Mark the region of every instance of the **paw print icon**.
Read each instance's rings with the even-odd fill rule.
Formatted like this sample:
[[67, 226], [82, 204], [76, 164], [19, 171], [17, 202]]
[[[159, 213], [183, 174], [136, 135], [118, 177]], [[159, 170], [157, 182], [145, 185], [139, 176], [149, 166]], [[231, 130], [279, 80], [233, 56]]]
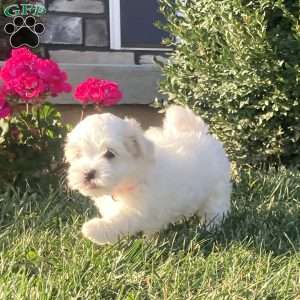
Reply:
[[4, 28], [5, 32], [10, 35], [10, 43], [13, 48], [17, 48], [23, 46], [27, 46], [33, 48], [38, 47], [39, 43], [39, 35], [45, 31], [45, 26], [41, 23], [37, 23], [35, 18], [32, 16], [27, 16], [25, 19], [21, 16], [16, 16], [11, 23], [7, 23]]

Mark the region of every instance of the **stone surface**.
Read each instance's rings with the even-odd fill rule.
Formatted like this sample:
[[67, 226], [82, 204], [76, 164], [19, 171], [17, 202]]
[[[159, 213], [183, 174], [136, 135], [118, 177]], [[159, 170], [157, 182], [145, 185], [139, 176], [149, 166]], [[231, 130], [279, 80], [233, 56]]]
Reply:
[[154, 59], [158, 60], [159, 62], [166, 63], [167, 61], [167, 57], [162, 55], [152, 54], [146, 54], [144, 55], [140, 55], [138, 58], [138, 63], [141, 64], [156, 64], [155, 60]]
[[99, 0], [49, 0], [49, 4], [48, 9], [50, 11], [64, 12], [89, 13], [104, 13], [104, 6], [103, 1]]
[[138, 63], [141, 64], [154, 64], [154, 59], [153, 61], [154, 55], [141, 55], [138, 59]]
[[1, 39], [0, 37], [0, 60], [4, 60], [8, 58], [10, 50], [10, 48], [9, 43], [7, 39]]
[[0, 37], [1, 39], [5, 39], [8, 35], [6, 34], [4, 30], [4, 26], [11, 21], [9, 18], [2, 16], [0, 16]]
[[41, 37], [41, 43], [60, 44], [82, 44], [82, 18], [78, 17], [60, 16], [52, 15], [48, 15], [45, 19], [44, 23], [46, 28], [45, 33]]
[[[60, 67], [65, 70], [69, 75], [70, 81], [74, 87], [87, 78], [87, 76], [96, 77], [100, 77], [115, 81], [119, 83], [120, 87], [123, 92], [124, 96], [121, 102], [123, 104], [147, 104], [152, 103], [155, 97], [164, 98], [158, 93], [159, 83], [161, 76], [161, 69], [154, 66], [148, 65], [139, 66], [137, 65], [127, 66], [129, 65], [109, 66], [76, 65], [66, 64], [60, 64]], [[69, 104], [76, 103], [72, 98], [72, 94], [66, 94], [52, 99], [52, 103]]]
[[84, 51], [62, 50], [53, 50], [49, 51], [50, 57], [56, 61], [60, 63], [77, 64], [103, 65], [134, 65], [134, 54], [127, 52], [112, 52], [104, 51], [106, 52], [98, 51]]
[[1, 16], [0, 17], [0, 60], [3, 60], [7, 58], [9, 54], [10, 50], [9, 37], [9, 35], [4, 32], [4, 26], [11, 20], [5, 17]]
[[91, 46], [104, 47], [108, 46], [108, 35], [107, 24], [105, 20], [97, 19], [86, 19], [85, 22], [85, 45], [87, 46]]

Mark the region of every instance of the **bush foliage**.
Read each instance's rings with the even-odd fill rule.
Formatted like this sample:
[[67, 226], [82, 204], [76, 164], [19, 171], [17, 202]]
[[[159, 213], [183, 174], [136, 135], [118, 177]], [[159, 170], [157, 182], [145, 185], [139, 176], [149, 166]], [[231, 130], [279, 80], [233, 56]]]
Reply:
[[4, 181], [11, 182], [17, 179], [25, 179], [29, 181], [40, 178], [43, 175], [49, 175], [56, 178], [63, 165], [63, 145], [68, 130], [67, 126], [62, 124], [60, 113], [50, 104], [44, 104], [39, 107], [32, 107], [31, 111], [23, 111], [9, 120], [5, 119], [0, 120], [0, 182]]
[[161, 10], [168, 20], [164, 28], [171, 33], [171, 38], [164, 43], [175, 48], [168, 63], [164, 67], [164, 79], [161, 85], [162, 92], [169, 96], [169, 101], [188, 105], [202, 116], [210, 125], [211, 129], [224, 143], [230, 157], [240, 163], [261, 164], [299, 164], [300, 158], [300, 105], [299, 101], [300, 91], [300, 29], [299, 16], [300, 12], [299, 1], [241, 0], [222, 0], [218, 1], [204, 0], [161, 0]]

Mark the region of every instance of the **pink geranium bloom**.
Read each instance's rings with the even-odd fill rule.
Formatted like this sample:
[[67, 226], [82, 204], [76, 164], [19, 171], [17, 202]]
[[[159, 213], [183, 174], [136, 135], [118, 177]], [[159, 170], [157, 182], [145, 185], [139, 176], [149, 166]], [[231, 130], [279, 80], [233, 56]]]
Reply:
[[37, 57], [36, 55], [27, 48], [26, 47], [22, 47], [17, 49], [13, 49], [12, 48], [11, 57], [17, 57], [19, 58], [23, 56], [26, 57], [30, 57], [32, 56]]
[[3, 80], [3, 81], [7, 82], [14, 79], [19, 76], [25, 73], [32, 72], [33, 69], [35, 64], [38, 57], [29, 50], [26, 48], [22, 48], [18, 49], [12, 50], [12, 54], [10, 58], [6, 61], [0, 72], [0, 75]]
[[106, 81], [107, 82], [103, 83], [101, 90], [102, 94], [103, 104], [105, 106], [111, 106], [117, 104], [123, 96], [120, 90], [119, 89], [118, 84], [114, 82]]
[[110, 106], [114, 105], [120, 101], [123, 95], [122, 94], [117, 83], [112, 81], [91, 77], [86, 80], [78, 85], [75, 91], [74, 97], [81, 103], [84, 104], [92, 103], [103, 106]]
[[78, 85], [75, 91], [74, 97], [81, 103], [83, 104], [87, 104], [90, 100], [90, 96], [89, 95], [90, 89], [88, 89], [86, 83], [82, 83]]
[[3, 118], [10, 116], [12, 114], [12, 110], [10, 106], [7, 102], [6, 102], [1, 105], [3, 106], [0, 106], [0, 119]]
[[48, 91], [52, 94], [50, 95], [56, 96], [61, 93], [64, 92], [68, 93], [72, 91], [72, 86], [68, 83], [66, 82], [68, 78], [66, 72], [60, 70], [59, 66], [53, 61], [51, 60], [43, 60], [39, 59], [37, 62], [37, 72], [38, 74], [43, 80], [46, 83]]
[[8, 82], [7, 85], [7, 89], [18, 96], [24, 101], [26, 102], [30, 101], [33, 102], [39, 99], [46, 91], [46, 90], [45, 86], [43, 82], [37, 75], [28, 73], [30, 74], [23, 74], [15, 79]]
[[69, 93], [73, 87], [67, 82], [67, 74], [61, 70], [57, 64], [54, 61], [40, 58], [36, 55], [26, 48], [20, 48], [12, 51], [11, 57], [5, 63], [3, 67], [0, 71], [0, 76], [4, 82], [4, 87], [6, 90], [8, 95], [19, 100], [27, 102], [38, 102], [45, 98], [49, 95], [56, 96], [64, 92]]

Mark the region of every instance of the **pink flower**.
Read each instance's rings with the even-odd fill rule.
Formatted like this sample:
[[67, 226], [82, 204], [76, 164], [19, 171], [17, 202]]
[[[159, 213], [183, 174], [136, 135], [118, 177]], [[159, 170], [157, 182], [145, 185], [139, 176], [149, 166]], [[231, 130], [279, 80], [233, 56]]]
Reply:
[[46, 92], [46, 89], [44, 83], [37, 75], [28, 73], [27, 75], [25, 73], [12, 80], [7, 83], [7, 89], [18, 96], [25, 102], [32, 101], [30, 102], [39, 101], [41, 96]]
[[59, 67], [54, 61], [50, 60], [43, 60], [39, 59], [37, 62], [37, 73], [46, 84], [47, 85], [47, 89], [51, 94], [52, 96], [56, 96], [61, 93], [64, 92], [68, 93], [72, 91], [72, 86], [68, 83], [66, 82], [68, 78], [66, 72], [61, 71]]
[[0, 105], [0, 119], [3, 118], [10, 116], [12, 114], [12, 110], [10, 106], [6, 101], [1, 107]]
[[68, 93], [71, 92], [72, 87], [67, 81], [67, 74], [61, 70], [57, 64], [54, 61], [40, 58], [36, 55], [26, 48], [20, 48], [12, 51], [11, 57], [5, 63], [3, 67], [0, 71], [0, 76], [4, 82], [4, 86], [9, 96], [19, 99], [26, 102], [38, 102], [45, 98], [49, 95], [56, 96], [64, 92]]
[[82, 104], [87, 104], [91, 102], [98, 105], [106, 106], [110, 106], [114, 105], [119, 102], [123, 95], [119, 88], [118, 84], [115, 82], [102, 79], [99, 79], [92, 77], [86, 80], [78, 85], [75, 91], [74, 97]]
[[12, 49], [11, 56], [14, 57], [21, 57], [23, 55], [28, 57], [33, 56], [37, 57], [36, 56], [36, 55], [29, 50], [29, 49], [25, 47], [23, 47], [16, 49]]
[[87, 81], [86, 83], [82, 83], [78, 85], [75, 91], [74, 97], [81, 103], [83, 104], [87, 104], [89, 102], [90, 98], [89, 94], [90, 90], [87, 85]]
[[28, 48], [22, 48], [18, 49], [12, 50], [12, 53], [11, 58], [6, 61], [0, 72], [0, 77], [4, 80], [2, 81], [7, 82], [14, 79], [19, 76], [25, 73], [31, 72], [34, 67], [35, 64], [38, 57], [27, 49]]
[[118, 84], [114, 82], [106, 81], [102, 86], [101, 90], [102, 94], [103, 104], [105, 106], [111, 106], [117, 104], [123, 96], [121, 92], [118, 87]]

